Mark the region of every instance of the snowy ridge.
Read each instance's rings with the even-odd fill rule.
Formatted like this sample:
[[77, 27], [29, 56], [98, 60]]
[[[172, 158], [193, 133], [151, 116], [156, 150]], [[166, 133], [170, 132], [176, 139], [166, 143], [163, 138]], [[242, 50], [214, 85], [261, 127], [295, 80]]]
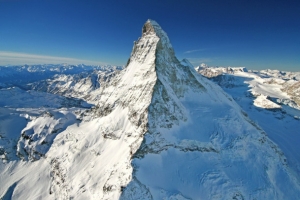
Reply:
[[[295, 173], [287, 166], [286, 159], [281, 150], [266, 136], [264, 131], [248, 118], [232, 98], [222, 91], [219, 87], [197, 75], [194, 69], [189, 64], [181, 65], [170, 49], [158, 44], [156, 55], [155, 67], [157, 75], [157, 80], [149, 110], [149, 127], [144, 137], [143, 143], [137, 152], [133, 161], [133, 165], [135, 169], [132, 181], [125, 189], [121, 197], [123, 199], [171, 199], [175, 198], [188, 199], [196, 199], [200, 197], [206, 199], [250, 199], [255, 198], [278, 199], [299, 196], [299, 176], [295, 177]], [[246, 173], [243, 169], [249, 169]]]
[[[17, 87], [10, 88], [6, 88], [0, 89], [0, 110], [1, 108], [0, 117], [0, 157], [3, 162], [10, 162], [8, 161], [23, 159], [28, 160], [28, 154], [31, 160], [38, 159], [45, 154], [51, 145], [54, 138], [58, 134], [68, 125], [76, 121], [75, 117], [67, 117], [66, 121], [65, 116], [78, 116], [74, 112], [78, 112], [80, 113], [87, 109], [83, 107], [90, 107], [90, 105], [80, 99], [67, 98], [65, 97], [52, 94], [30, 90], [26, 91]], [[44, 150], [38, 151], [38, 157], [30, 155], [29, 151], [33, 152], [29, 149], [37, 149], [34, 147], [39, 145], [43, 146]], [[27, 131], [22, 130], [29, 126], [30, 123], [32, 127]], [[24, 143], [18, 143], [23, 139]], [[33, 148], [25, 149], [30, 146]], [[22, 148], [19, 148], [21, 144]]]
[[[282, 149], [284, 154], [287, 158], [288, 165], [298, 174], [300, 174], [300, 159], [298, 142], [300, 138], [299, 133], [300, 124], [299, 122], [300, 110], [295, 100], [298, 96], [297, 89], [299, 72], [284, 72], [276, 70], [266, 70], [258, 71], [248, 70], [248, 72], [236, 72], [233, 74], [224, 73], [211, 79], [219, 84], [242, 108], [245, 113], [262, 128], [273, 141]], [[288, 92], [284, 92], [289, 86], [292, 86]], [[211, 67], [210, 69], [215, 69]]]
[[221, 75], [225, 73], [230, 74], [234, 74], [240, 72], [247, 72], [248, 70], [244, 67], [209, 67], [203, 63], [199, 66], [195, 67], [195, 70], [199, 73], [200, 73], [204, 76], [210, 78], [215, 77]]
[[[51, 198], [67, 199], [75, 197], [79, 199], [117, 199], [121, 192], [121, 188], [125, 186], [131, 179], [132, 168], [130, 164], [131, 157], [142, 141], [147, 122], [147, 109], [151, 101], [152, 91], [156, 80], [155, 73], [155, 54], [157, 37], [148, 37], [147, 53], [143, 58], [144, 60], [143, 65], [133, 58], [128, 67], [108, 82], [102, 85], [99, 92], [100, 96], [99, 107], [94, 108], [90, 114], [94, 116], [83, 122], [68, 126], [66, 130], [57, 135], [54, 141], [46, 155], [46, 159], [41, 159], [35, 162], [39, 162], [39, 170], [35, 169], [35, 164], [28, 164], [27, 168], [16, 162], [15, 170], [21, 170], [28, 171], [29, 175], [23, 175], [17, 174], [10, 176], [3, 187], [3, 189], [8, 188], [17, 183], [18, 187], [14, 188], [13, 194], [16, 199], [18, 195], [28, 199], [33, 198], [37, 194], [44, 199]], [[26, 190], [30, 181], [30, 176], [36, 176], [45, 181], [39, 185], [37, 185], [32, 193]], [[36, 174], [36, 171], [46, 171], [50, 172], [50, 176], [46, 173]], [[143, 38], [137, 42], [138, 46], [145, 41]], [[11, 163], [0, 167], [9, 167]], [[4, 195], [9, 191], [0, 191]], [[87, 119], [90, 117], [86, 116], [83, 118]]]
[[293, 108], [300, 110], [300, 92], [299, 76], [300, 72], [287, 72], [275, 70], [265, 70], [257, 71], [249, 70], [249, 71], [244, 68], [220, 67], [203, 67], [205, 68], [196, 67], [199, 73], [209, 78], [216, 82], [221, 86], [227, 88], [243, 87], [247, 83], [251, 89], [250, 90], [252, 96], [256, 97], [255, 103], [258, 107], [267, 108], [281, 108], [281, 105], [287, 105]]
[[89, 103], [96, 104], [98, 100], [99, 93], [98, 89], [107, 82], [119, 72], [122, 69], [120, 68], [116, 69], [106, 69], [97, 71], [95, 70], [91, 72], [84, 72], [77, 74], [72, 75], [60, 74], [55, 75], [49, 79], [39, 81], [32, 83], [26, 84], [26, 88], [33, 90], [46, 92], [54, 94], [57, 94], [72, 98], [78, 98], [83, 99], [89, 102]]

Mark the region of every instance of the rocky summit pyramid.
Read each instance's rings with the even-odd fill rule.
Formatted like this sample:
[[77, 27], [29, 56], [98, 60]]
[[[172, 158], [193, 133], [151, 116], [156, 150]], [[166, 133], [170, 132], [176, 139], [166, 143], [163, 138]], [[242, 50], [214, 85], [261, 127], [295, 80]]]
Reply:
[[148, 107], [147, 111], [146, 127], [142, 144], [133, 156], [132, 166], [134, 167], [133, 177], [121, 195], [121, 199], [283, 199], [300, 197], [299, 178], [288, 166], [286, 159], [281, 150], [267, 136], [263, 130], [250, 120], [232, 98], [216, 85], [196, 74], [188, 61], [184, 60], [180, 63], [176, 57], [166, 34], [155, 21], [149, 20], [144, 24], [142, 36], [135, 44], [128, 68], [133, 66], [137, 67], [152, 66], [148, 76], [154, 76], [155, 84], [151, 91], [151, 102]]
[[254, 122], [250, 120], [232, 98], [216, 85], [198, 74], [187, 60], [178, 61], [167, 35], [155, 21], [149, 19], [142, 28], [142, 36], [135, 43], [126, 68], [112, 78], [98, 89], [99, 102], [97, 106], [85, 114], [82, 121], [67, 127], [64, 131], [57, 135], [46, 155], [40, 159], [33, 162], [20, 160], [0, 165], [0, 197], [18, 199], [186, 199], [300, 199], [299, 175], [294, 173], [289, 167], [286, 159], [282, 152]]

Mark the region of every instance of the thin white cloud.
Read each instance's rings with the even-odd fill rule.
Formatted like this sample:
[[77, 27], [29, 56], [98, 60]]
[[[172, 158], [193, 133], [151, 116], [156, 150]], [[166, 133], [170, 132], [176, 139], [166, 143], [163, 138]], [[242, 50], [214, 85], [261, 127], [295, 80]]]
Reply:
[[184, 52], [184, 54], [187, 54], [196, 52], [201, 51], [205, 51], [207, 49], [196, 49], [194, 50], [189, 50]]
[[63, 63], [72, 64], [79, 64], [100, 65], [104, 65], [108, 63], [106, 63], [95, 61], [85, 60], [72, 58], [64, 57], [60, 57], [41, 55], [30, 54], [24, 53], [14, 52], [0, 51], [0, 65], [10, 65], [37, 64], [59, 64]]

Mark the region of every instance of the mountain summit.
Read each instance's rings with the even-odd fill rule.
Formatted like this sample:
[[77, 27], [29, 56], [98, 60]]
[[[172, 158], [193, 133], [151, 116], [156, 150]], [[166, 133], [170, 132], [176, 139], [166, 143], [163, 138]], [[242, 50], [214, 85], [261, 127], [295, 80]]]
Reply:
[[97, 106], [83, 114], [82, 120], [69, 126], [57, 135], [45, 156], [34, 162], [20, 160], [0, 165], [0, 177], [1, 182], [0, 195], [17, 199], [165, 199], [277, 199], [300, 198], [299, 176], [290, 169], [285, 157], [281, 151], [254, 122], [250, 120], [233, 99], [219, 87], [196, 72], [187, 60], [178, 61], [167, 35], [155, 21], [149, 19], [142, 28], [142, 35], [135, 43], [126, 68], [119, 73], [115, 74], [97, 89], [95, 99], [99, 97]]
[[295, 173], [288, 166], [285, 157], [280, 149], [267, 136], [263, 130], [250, 120], [233, 99], [218, 86], [198, 75], [187, 60], [179, 62], [168, 39], [167, 35], [155, 21], [148, 20], [143, 27], [142, 36], [135, 44], [128, 68], [135, 62], [141, 62], [143, 66], [151, 66], [151, 76], [155, 77], [155, 84], [152, 91], [151, 100], [147, 110], [147, 124], [142, 144], [134, 155], [132, 163], [134, 167], [133, 177], [131, 181], [123, 191], [121, 198], [126, 199], [222, 199], [260, 199], [264, 198], [275, 199], [299, 197], [299, 183], [295, 177]]

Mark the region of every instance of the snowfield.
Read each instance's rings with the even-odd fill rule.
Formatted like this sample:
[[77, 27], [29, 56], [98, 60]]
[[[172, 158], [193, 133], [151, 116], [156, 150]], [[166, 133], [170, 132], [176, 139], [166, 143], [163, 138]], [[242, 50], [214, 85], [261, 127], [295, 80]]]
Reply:
[[[196, 67], [199, 73], [205, 72], [205, 76], [209, 77], [218, 84], [229, 94], [230, 94], [248, 116], [266, 132], [269, 138], [273, 140], [281, 149], [286, 157], [290, 167], [293, 168], [296, 174], [300, 174], [300, 157], [298, 141], [300, 140], [299, 129], [300, 131], [300, 108], [298, 103], [294, 100], [300, 97], [298, 92], [299, 78], [300, 72], [284, 72], [276, 70], [270, 70], [254, 71], [236, 68], [231, 69], [222, 67], [206, 67], [202, 68]], [[219, 72], [213, 76], [208, 71]], [[291, 92], [287, 93], [288, 88]]]
[[[300, 124], [298, 93], [299, 74], [267, 70], [259, 72], [251, 71], [244, 68], [210, 68], [205, 65], [195, 68], [186, 60], [178, 61], [169, 39], [157, 22], [149, 19], [142, 28], [142, 35], [135, 43], [128, 63], [125, 67], [99, 66], [44, 65], [15, 67], [0, 67], [0, 159], [0, 199], [9, 199], [300, 199], [300, 152], [298, 147]], [[11, 78], [15, 76], [21, 77], [17, 80]], [[198, 73], [213, 80], [209, 80]]]

